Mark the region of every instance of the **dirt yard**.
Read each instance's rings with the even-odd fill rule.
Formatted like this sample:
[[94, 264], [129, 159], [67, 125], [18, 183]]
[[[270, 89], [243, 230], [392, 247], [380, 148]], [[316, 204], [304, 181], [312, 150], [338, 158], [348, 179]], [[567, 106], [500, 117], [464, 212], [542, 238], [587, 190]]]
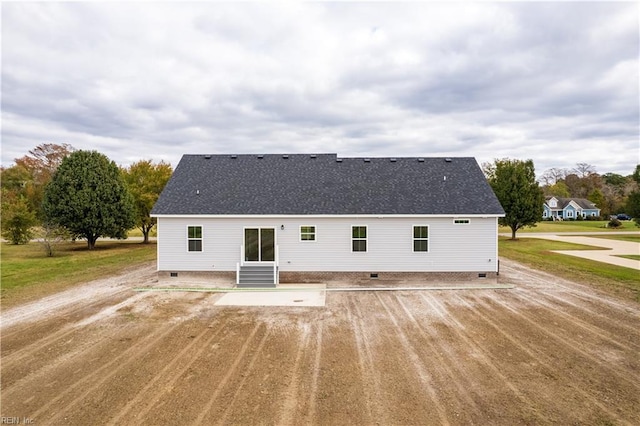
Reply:
[[509, 290], [486, 290], [391, 292], [328, 292], [326, 307], [214, 307], [219, 294], [187, 293], [135, 293], [131, 287], [154, 284], [155, 274], [153, 264], [109, 280], [95, 282], [2, 313], [1, 415], [40, 425], [150, 425], [235, 424], [320, 425], [535, 424], [640, 424], [640, 311], [638, 303], [620, 301], [583, 286], [530, 270], [505, 259], [501, 263], [501, 283], [517, 286]]

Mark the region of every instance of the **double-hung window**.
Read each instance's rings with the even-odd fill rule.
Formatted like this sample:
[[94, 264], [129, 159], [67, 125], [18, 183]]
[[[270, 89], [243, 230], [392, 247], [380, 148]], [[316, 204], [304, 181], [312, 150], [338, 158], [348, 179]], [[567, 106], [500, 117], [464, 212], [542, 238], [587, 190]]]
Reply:
[[203, 248], [202, 245], [202, 226], [188, 226], [188, 252], [201, 252]]
[[429, 230], [428, 226], [424, 225], [413, 226], [413, 252], [428, 252], [428, 246]]
[[352, 252], [367, 252], [367, 226], [352, 226]]
[[300, 241], [316, 241], [316, 227], [314, 226], [300, 226]]

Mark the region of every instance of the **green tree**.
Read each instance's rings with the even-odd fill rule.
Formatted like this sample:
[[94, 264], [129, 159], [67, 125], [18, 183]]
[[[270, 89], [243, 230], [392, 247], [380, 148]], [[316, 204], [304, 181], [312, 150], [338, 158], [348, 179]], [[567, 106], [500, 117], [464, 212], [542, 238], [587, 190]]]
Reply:
[[37, 219], [35, 213], [30, 209], [26, 198], [22, 195], [13, 194], [3, 188], [2, 193], [2, 214], [1, 218], [2, 236], [8, 240], [12, 244], [27, 244], [33, 236], [31, 228], [37, 224]]
[[634, 220], [637, 226], [640, 226], [640, 192], [636, 191], [631, 193], [628, 198], [625, 208], [625, 213], [631, 216]]
[[563, 198], [567, 198], [571, 196], [566, 185], [562, 180], [556, 183], [545, 188], [546, 195], [550, 195]]
[[94, 151], [75, 151], [62, 161], [45, 191], [43, 205], [43, 209], [48, 224], [65, 226], [73, 237], [86, 238], [89, 250], [93, 249], [98, 238], [105, 237], [124, 239], [127, 235], [127, 231], [135, 226], [135, 221], [133, 201], [118, 166], [104, 155]]
[[1, 180], [0, 180], [2, 189], [8, 191], [8, 193], [15, 194], [26, 195], [25, 189], [32, 178], [28, 170], [22, 166], [14, 165], [10, 167], [1, 169]]
[[536, 181], [534, 165], [532, 160], [521, 161], [521, 160], [501, 159], [484, 168], [489, 182], [505, 211], [505, 217], [499, 219], [499, 223], [504, 226], [509, 226], [512, 232], [512, 239], [516, 239], [516, 231], [527, 226], [533, 226], [542, 219], [544, 199], [543, 192]]
[[623, 187], [626, 183], [627, 178], [621, 175], [609, 172], [602, 175], [602, 178], [605, 184], [615, 187]]
[[599, 189], [595, 189], [588, 195], [588, 200], [594, 203], [598, 208], [602, 209], [605, 204], [605, 198], [603, 193]]
[[151, 218], [150, 213], [159, 196], [172, 174], [172, 170], [171, 165], [163, 162], [154, 165], [150, 160], [143, 160], [133, 164], [128, 168], [123, 170], [124, 179], [131, 194], [134, 200], [136, 215], [136, 226], [142, 231], [144, 238], [144, 243], [149, 243], [149, 235], [156, 223], [156, 218]]
[[[625, 208], [627, 214], [634, 218], [636, 226], [640, 226], [640, 189], [632, 192], [628, 197], [627, 202]], [[640, 165], [637, 165], [633, 174], [632, 173], [632, 178], [638, 185], [640, 188]]]

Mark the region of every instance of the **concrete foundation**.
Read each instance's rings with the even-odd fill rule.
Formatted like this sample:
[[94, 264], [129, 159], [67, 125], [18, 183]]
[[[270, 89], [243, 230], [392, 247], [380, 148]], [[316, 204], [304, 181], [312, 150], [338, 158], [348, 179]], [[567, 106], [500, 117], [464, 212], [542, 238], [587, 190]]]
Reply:
[[158, 286], [181, 286], [208, 287], [231, 288], [235, 287], [236, 281], [236, 273], [229, 271], [218, 271], [214, 272], [202, 271], [193, 272], [187, 271], [178, 271], [174, 272], [168, 271], [158, 271]]
[[[314, 272], [280, 272], [280, 284], [311, 283], [325, 283], [329, 287], [356, 286], [388, 286], [409, 284], [414, 285], [431, 285], [439, 283], [477, 283], [496, 284], [498, 277], [497, 272], [335, 272], [318, 271]], [[161, 270], [158, 274], [158, 286], [203, 286], [225, 288], [235, 287], [236, 273], [232, 271], [190, 272], [181, 271], [175, 272]]]
[[492, 272], [280, 272], [280, 283], [326, 283], [328, 287], [335, 286], [384, 286], [406, 284], [417, 285], [421, 284], [448, 283], [497, 283], [497, 272]]

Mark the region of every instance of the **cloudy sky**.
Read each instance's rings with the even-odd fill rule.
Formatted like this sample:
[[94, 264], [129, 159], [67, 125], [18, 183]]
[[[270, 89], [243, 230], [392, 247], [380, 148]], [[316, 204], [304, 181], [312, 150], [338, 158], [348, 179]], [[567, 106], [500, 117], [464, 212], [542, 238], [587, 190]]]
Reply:
[[2, 3], [2, 166], [7, 166], [41, 143], [68, 143], [79, 149], [99, 150], [123, 167], [140, 159], [165, 160], [176, 166], [183, 153], [267, 153], [334, 152], [341, 156], [474, 156], [480, 163], [503, 157], [534, 160], [538, 175], [550, 168], [571, 168], [578, 162], [595, 165], [598, 172], [631, 173], [640, 161], [639, 3], [509, 2], [487, 3], [281, 3], [81, 3]]

